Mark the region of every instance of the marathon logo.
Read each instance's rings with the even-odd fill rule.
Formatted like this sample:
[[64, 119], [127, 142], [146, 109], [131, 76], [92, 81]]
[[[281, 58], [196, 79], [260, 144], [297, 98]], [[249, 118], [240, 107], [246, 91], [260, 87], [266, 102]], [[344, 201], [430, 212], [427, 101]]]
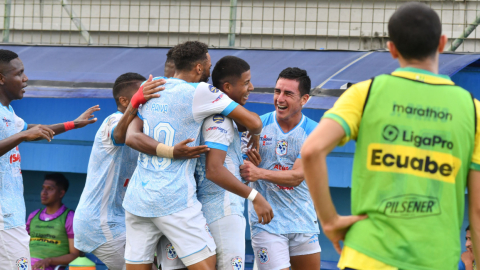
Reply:
[[416, 116], [417, 119], [422, 120], [440, 120], [444, 122], [448, 121], [452, 121], [453, 115], [448, 112], [448, 108], [439, 108], [435, 107], [435, 108], [428, 107], [424, 108], [420, 105], [415, 107], [410, 105], [404, 106], [406, 105], [398, 105], [394, 103], [393, 108], [392, 115], [400, 116], [405, 114], [409, 117]]
[[383, 201], [379, 207], [379, 211], [390, 217], [405, 218], [416, 218], [437, 215], [441, 213], [440, 205], [438, 198], [420, 195], [408, 194], [410, 195], [403, 195], [390, 198]]
[[407, 146], [373, 143], [368, 146], [367, 169], [371, 171], [379, 171], [414, 175], [420, 177], [451, 183], [455, 183], [455, 179], [462, 163], [460, 159], [452, 155], [435, 151], [425, 150]]
[[43, 238], [31, 238], [30, 241], [34, 241], [48, 243], [52, 244], [59, 245], [62, 243], [60, 242], [62, 241], [58, 240]]

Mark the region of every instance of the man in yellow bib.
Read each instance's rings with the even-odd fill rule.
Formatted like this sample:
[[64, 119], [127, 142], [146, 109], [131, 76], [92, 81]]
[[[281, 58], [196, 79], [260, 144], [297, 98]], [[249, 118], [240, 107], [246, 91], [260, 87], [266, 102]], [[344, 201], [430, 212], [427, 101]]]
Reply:
[[[457, 269], [460, 250], [460, 229], [463, 221], [465, 188], [468, 183], [472, 242], [476, 248], [475, 257], [480, 259], [480, 196], [470, 196], [480, 192], [480, 131], [478, 125], [480, 103], [465, 90], [457, 86], [446, 76], [438, 74], [439, 55], [447, 44], [447, 37], [441, 34], [441, 22], [435, 11], [423, 4], [411, 2], [400, 7], [391, 17], [388, 24], [390, 40], [387, 44], [393, 58], [398, 59], [401, 67], [392, 73], [378, 76], [370, 80], [353, 85], [338, 100], [332, 109], [326, 112], [319, 125], [307, 139], [301, 152], [306, 180], [323, 230], [341, 256], [338, 267], [342, 269], [379, 270], [409, 269], [414, 270]], [[352, 178], [352, 216], [339, 216], [332, 202], [329, 190], [326, 157], [337, 145], [342, 145], [352, 139], [357, 141], [354, 158]], [[339, 241], [344, 241], [344, 248], [340, 247]]]

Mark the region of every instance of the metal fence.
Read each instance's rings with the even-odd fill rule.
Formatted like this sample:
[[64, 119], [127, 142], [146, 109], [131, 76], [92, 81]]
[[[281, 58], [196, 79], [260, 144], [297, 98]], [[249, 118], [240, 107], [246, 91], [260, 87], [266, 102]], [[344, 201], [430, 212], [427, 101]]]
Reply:
[[[332, 49], [367, 50], [384, 48], [388, 38], [387, 21], [396, 8], [407, 1], [381, 0], [376, 1], [350, 0], [331, 1], [285, 0], [280, 1], [262, 0], [258, 1], [248, 0], [170, 0], [166, 1], [142, 0], [2, 0], [0, 4], [0, 23], [4, 43], [68, 45], [100, 45], [145, 47], [172, 46], [187, 40], [199, 40], [213, 47], [228, 47], [282, 49]], [[480, 52], [480, 36], [475, 28], [480, 18], [479, 1], [443, 0], [445, 1], [423, 1], [437, 11], [441, 18], [444, 32], [449, 38], [450, 44], [458, 37], [458, 51]], [[473, 31], [466, 39], [465, 29]]]

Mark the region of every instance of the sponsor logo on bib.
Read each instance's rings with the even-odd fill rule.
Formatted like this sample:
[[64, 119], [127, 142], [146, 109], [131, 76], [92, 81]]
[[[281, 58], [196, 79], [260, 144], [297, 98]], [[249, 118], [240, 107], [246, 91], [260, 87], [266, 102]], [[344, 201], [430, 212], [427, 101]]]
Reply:
[[175, 249], [171, 243], [168, 243], [165, 248], [167, 259], [172, 260], [174, 260], [178, 258], [178, 256], [175, 250]]
[[287, 154], [288, 142], [284, 140], [282, 140], [277, 142], [276, 151], [277, 155], [283, 156]]
[[257, 257], [258, 257], [261, 264], [265, 264], [268, 263], [269, 259], [267, 248], [260, 248], [257, 252]]
[[234, 257], [231, 262], [232, 262], [232, 269], [235, 270], [242, 270], [243, 268], [243, 261], [241, 257], [237, 256], [238, 257]]
[[383, 200], [379, 207], [379, 211], [383, 213], [387, 216], [397, 218], [416, 218], [428, 216], [439, 215], [441, 212], [440, 206], [438, 198], [428, 196], [412, 194], [407, 194], [393, 197]]

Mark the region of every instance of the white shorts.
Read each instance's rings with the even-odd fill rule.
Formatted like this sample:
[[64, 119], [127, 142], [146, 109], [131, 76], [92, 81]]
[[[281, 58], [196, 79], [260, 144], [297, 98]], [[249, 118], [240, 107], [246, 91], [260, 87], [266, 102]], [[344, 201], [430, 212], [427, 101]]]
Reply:
[[[244, 216], [234, 215], [228, 215], [208, 225], [210, 229], [216, 244], [217, 260], [216, 266], [217, 270], [240, 270], [244, 269], [245, 257], [245, 238], [246, 222]], [[176, 254], [171, 242], [166, 238], [162, 236], [157, 254], [158, 261], [163, 270], [185, 269], [185, 265], [181, 261]]]
[[184, 265], [189, 266], [204, 260], [214, 255], [216, 247], [208, 226], [201, 210], [201, 203], [196, 203], [195, 205], [170, 215], [152, 218], [136, 216], [126, 211], [126, 244], [125, 259], [127, 264], [145, 264], [152, 263], [154, 259], [154, 254], [160, 239], [164, 234], [171, 242], [175, 246], [175, 250]]
[[125, 253], [126, 236], [125, 233], [116, 238], [106, 242], [93, 251], [91, 252], [106, 265], [109, 270], [125, 270], [126, 266], [124, 257]]
[[255, 256], [255, 263], [259, 270], [273, 270], [282, 269], [290, 267], [290, 257], [295, 256], [314, 254], [321, 252], [321, 247], [320, 247], [317, 234], [305, 234], [301, 233], [283, 234], [272, 234], [264, 231], [257, 234], [252, 237], [252, 245]]
[[26, 230], [26, 225], [21, 226], [5, 230], [0, 230], [0, 270], [31, 270], [30, 254], [29, 247], [30, 237]]

